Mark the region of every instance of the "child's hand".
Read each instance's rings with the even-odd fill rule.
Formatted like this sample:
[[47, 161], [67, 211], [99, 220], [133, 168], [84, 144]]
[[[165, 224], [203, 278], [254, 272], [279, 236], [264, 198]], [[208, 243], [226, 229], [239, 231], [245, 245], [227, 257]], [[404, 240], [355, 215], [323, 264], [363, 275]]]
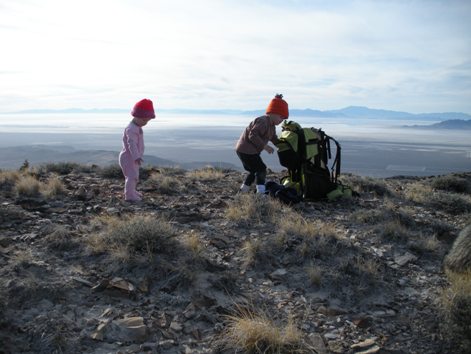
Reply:
[[267, 145], [264, 147], [264, 150], [268, 152], [270, 154], [271, 154], [275, 151], [274, 150], [271, 146]]
[[145, 161], [141, 158], [139, 158], [134, 161], [139, 165], [140, 165]]

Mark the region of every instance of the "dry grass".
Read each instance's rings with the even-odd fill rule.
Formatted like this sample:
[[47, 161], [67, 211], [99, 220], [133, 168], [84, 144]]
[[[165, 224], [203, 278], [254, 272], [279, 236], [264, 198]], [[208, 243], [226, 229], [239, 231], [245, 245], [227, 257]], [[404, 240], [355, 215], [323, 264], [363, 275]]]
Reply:
[[269, 198], [265, 195], [249, 194], [240, 194], [231, 203], [226, 210], [225, 213], [226, 218], [232, 221], [242, 224], [249, 225], [275, 222], [283, 212], [283, 206], [276, 200]]
[[58, 177], [59, 176], [53, 175], [55, 176], [50, 177], [47, 181], [42, 187], [42, 194], [46, 197], [55, 197], [60, 196], [66, 194], [67, 190], [62, 182]]
[[40, 196], [40, 192], [43, 186], [43, 185], [39, 180], [32, 176], [27, 175], [25, 176], [21, 176], [19, 180], [16, 181], [15, 188], [18, 196], [23, 197], [36, 197]]
[[410, 241], [409, 248], [412, 250], [416, 252], [422, 253], [427, 252], [434, 252], [438, 251], [442, 249], [442, 245], [440, 241], [438, 240], [436, 236], [433, 235], [428, 237], [422, 235], [417, 238], [418, 239], [412, 240]]
[[0, 186], [8, 185], [13, 186], [20, 178], [20, 173], [17, 171], [0, 171]]
[[431, 186], [418, 182], [413, 182], [415, 183], [408, 184], [405, 189], [405, 197], [410, 200], [414, 202], [423, 204], [428, 202], [431, 198], [433, 194], [433, 189]]
[[244, 267], [246, 267], [255, 264], [257, 259], [259, 258], [260, 254], [263, 249], [262, 242], [258, 239], [250, 239], [252, 240], [245, 241], [242, 248], [242, 252], [244, 253]]
[[185, 191], [185, 187], [182, 182], [178, 179], [172, 176], [167, 175], [160, 173], [155, 173], [155, 172], [150, 175], [149, 179], [145, 183], [155, 188], [159, 193], [168, 195], [177, 194]]
[[322, 268], [313, 264], [311, 264], [305, 268], [306, 273], [308, 277], [310, 285], [315, 286], [320, 286], [322, 281]]
[[393, 219], [377, 225], [376, 232], [386, 240], [403, 242], [408, 240], [413, 234], [397, 219]]
[[452, 339], [452, 342], [456, 345], [456, 349], [463, 353], [467, 353], [471, 352], [471, 272], [461, 274], [450, 272], [446, 272], [451, 285], [443, 291], [441, 298], [441, 307], [444, 318], [443, 329], [447, 336]]
[[183, 241], [184, 246], [197, 258], [201, 256], [203, 252], [204, 248], [204, 246], [199, 235], [193, 231], [192, 231], [187, 235], [186, 235]]
[[243, 351], [249, 353], [307, 353], [308, 350], [303, 341], [302, 333], [297, 327], [291, 317], [283, 326], [270, 319], [266, 313], [258, 313], [248, 310], [239, 310], [239, 314], [227, 317], [227, 325], [223, 333], [222, 340], [224, 347], [235, 352]]
[[224, 178], [224, 174], [223, 171], [217, 168], [211, 167], [206, 167], [204, 168], [195, 170], [187, 172], [187, 177], [188, 177], [193, 180], [206, 180], [204, 181], [218, 180]]
[[300, 255], [304, 258], [322, 254], [325, 255], [332, 255], [337, 252], [339, 245], [339, 236], [337, 228], [333, 223], [319, 220], [313, 221], [309, 221], [305, 219], [297, 213], [292, 212], [290, 213], [284, 213], [283, 219], [278, 218], [278, 235], [284, 237], [289, 243], [289, 240], [297, 239], [300, 240], [294, 243], [298, 244], [297, 249]]
[[156, 253], [171, 253], [176, 251], [175, 231], [171, 225], [166, 219], [153, 216], [144, 216], [140, 215], [123, 218], [114, 217], [100, 218], [96, 218], [91, 225], [97, 227], [102, 230], [96, 233], [89, 238], [89, 244], [94, 252], [103, 252], [107, 253], [114, 259], [126, 262], [134, 260], [143, 260], [152, 261]]
[[373, 280], [378, 278], [379, 274], [379, 262], [372, 258], [367, 258], [359, 256], [354, 258], [352, 265], [358, 272], [360, 274], [368, 279]]
[[51, 233], [50, 233], [45, 237], [45, 241], [48, 248], [53, 250], [60, 251], [70, 251], [78, 246], [77, 242], [71, 239], [72, 234], [65, 226], [61, 225], [56, 225]]

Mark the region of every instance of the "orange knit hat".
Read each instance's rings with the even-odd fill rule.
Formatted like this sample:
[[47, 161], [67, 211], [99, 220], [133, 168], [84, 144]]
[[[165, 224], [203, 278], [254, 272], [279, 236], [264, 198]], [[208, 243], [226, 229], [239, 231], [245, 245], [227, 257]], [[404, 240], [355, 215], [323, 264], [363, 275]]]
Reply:
[[278, 114], [284, 118], [282, 119], [287, 119], [289, 116], [288, 103], [284, 100], [283, 99], [283, 95], [281, 94], [276, 94], [275, 97], [270, 102], [267, 108], [266, 113], [267, 114], [271, 113], [276, 114]]

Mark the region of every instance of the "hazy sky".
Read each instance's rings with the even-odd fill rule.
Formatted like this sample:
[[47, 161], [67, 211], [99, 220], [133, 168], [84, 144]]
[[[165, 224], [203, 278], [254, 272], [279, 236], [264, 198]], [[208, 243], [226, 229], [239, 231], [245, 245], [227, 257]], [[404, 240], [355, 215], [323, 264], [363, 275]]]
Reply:
[[274, 94], [281, 91], [292, 108], [336, 109], [351, 105], [416, 112], [471, 111], [471, 0], [354, 1], [185, 0], [0, 0], [0, 112], [28, 109], [95, 108], [131, 108], [134, 102], [144, 97], [153, 99], [157, 108], [205, 108], [264, 109]]

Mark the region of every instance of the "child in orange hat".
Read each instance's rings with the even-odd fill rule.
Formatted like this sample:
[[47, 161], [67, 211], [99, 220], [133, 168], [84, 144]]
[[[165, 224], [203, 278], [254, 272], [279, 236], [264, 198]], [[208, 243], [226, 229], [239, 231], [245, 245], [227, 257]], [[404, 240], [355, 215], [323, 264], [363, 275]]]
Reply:
[[264, 150], [271, 154], [274, 152], [274, 148], [268, 145], [269, 140], [275, 145], [278, 141], [276, 133], [276, 126], [280, 124], [283, 120], [288, 118], [289, 114], [288, 105], [281, 94], [277, 94], [270, 102], [266, 110], [266, 114], [255, 119], [248, 126], [242, 133], [236, 145], [236, 152], [242, 163], [244, 168], [248, 173], [243, 183], [240, 188], [240, 192], [248, 192], [253, 182], [256, 182], [257, 193], [265, 193], [266, 166], [262, 160], [260, 154]]
[[155, 118], [155, 114], [152, 101], [148, 99], [143, 99], [135, 104], [131, 112], [133, 119], [124, 130], [123, 139], [123, 147], [119, 157], [119, 164], [125, 177], [125, 181], [124, 196], [126, 201], [134, 202], [141, 200], [141, 196], [136, 189], [139, 177], [139, 168], [143, 161], [144, 147], [143, 131], [142, 127], [146, 125], [150, 119]]

